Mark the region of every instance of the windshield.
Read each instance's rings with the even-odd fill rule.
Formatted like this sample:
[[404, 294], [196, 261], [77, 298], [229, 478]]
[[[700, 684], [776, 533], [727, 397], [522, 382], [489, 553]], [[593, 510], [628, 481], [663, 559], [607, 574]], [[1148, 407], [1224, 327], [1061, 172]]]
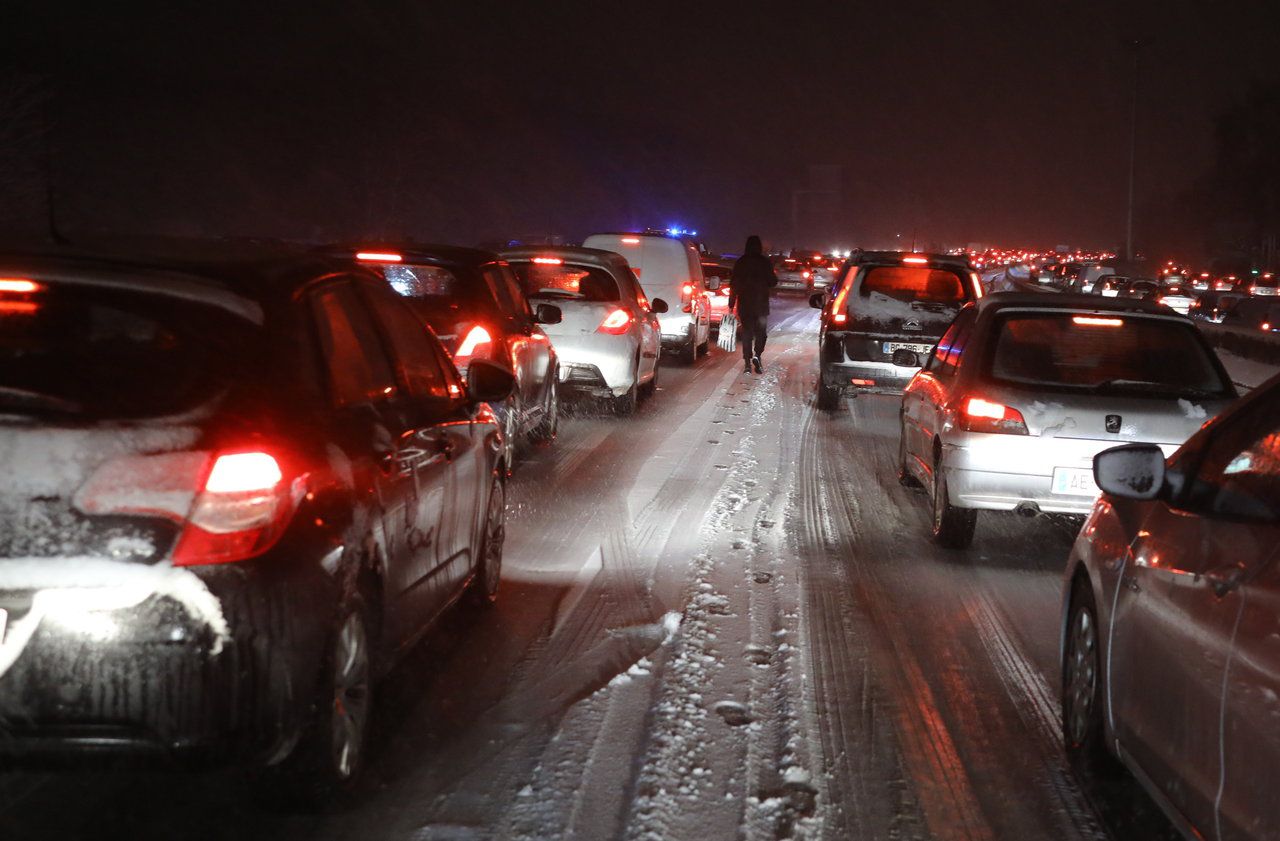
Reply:
[[1214, 364], [1207, 347], [1193, 326], [1163, 319], [1070, 313], [1005, 315], [997, 322], [989, 366], [989, 377], [1005, 384], [1098, 391], [1205, 396], [1230, 396], [1233, 392]]
[[259, 332], [218, 310], [167, 297], [78, 286], [48, 285], [20, 302], [7, 301], [0, 305], [0, 414], [58, 415], [92, 419], [131, 419], [178, 413], [213, 398], [233, 379], [235, 365], [259, 340]]
[[594, 302], [614, 302], [620, 300], [621, 294], [616, 280], [605, 270], [593, 267], [584, 267], [559, 264], [513, 263], [512, 267], [526, 295], [531, 298], [539, 297]]

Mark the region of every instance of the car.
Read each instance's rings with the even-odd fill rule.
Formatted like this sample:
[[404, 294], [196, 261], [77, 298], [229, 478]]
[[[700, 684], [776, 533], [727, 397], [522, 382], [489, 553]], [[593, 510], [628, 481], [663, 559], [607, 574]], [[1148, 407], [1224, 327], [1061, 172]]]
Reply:
[[377, 273], [299, 250], [222, 253], [223, 245], [164, 244], [142, 257], [111, 251], [9, 251], [0, 256], [0, 360], [0, 464], [7, 477], [0, 492], [0, 753], [12, 764], [101, 754], [223, 760], [267, 771], [266, 781], [307, 796], [350, 787], [364, 763], [377, 680], [460, 598], [488, 604], [496, 597], [501, 572], [505, 482], [500, 425], [489, 404], [509, 395], [515, 379], [501, 366], [477, 360], [464, 380], [431, 330]]
[[778, 279], [776, 291], [799, 291], [807, 294], [813, 291], [815, 283], [813, 271], [808, 261], [800, 258], [792, 257], [784, 257], [775, 262], [775, 273]]
[[1189, 286], [1176, 283], [1170, 284], [1165, 282], [1158, 291], [1153, 294], [1151, 299], [1184, 315], [1188, 314], [1190, 308], [1197, 298]]
[[1211, 274], [1208, 272], [1201, 272], [1197, 273], [1192, 273], [1190, 277], [1190, 281], [1192, 288], [1198, 291], [1209, 291], [1212, 284]]
[[1061, 643], [1061, 702], [1064, 746], [1072, 764], [1086, 781], [1113, 785], [1115, 758], [1139, 781], [1187, 838], [1265, 839], [1280, 835], [1280, 802], [1268, 781], [1280, 762], [1280, 731], [1275, 727], [1280, 693], [1280, 652], [1276, 632], [1280, 579], [1280, 377], [1272, 379], [1208, 423], [1173, 454], [1146, 443], [1107, 449], [1093, 458], [1093, 474], [1103, 492], [1071, 549], [1063, 580]]
[[931, 530], [935, 541], [949, 548], [965, 548], [971, 543], [979, 510], [1084, 515], [1091, 511], [1097, 492], [1089, 471], [1094, 454], [1119, 442], [1153, 443], [1171, 452], [1237, 396], [1230, 377], [1193, 322], [1151, 302], [1069, 294], [1010, 293], [994, 295], [964, 309], [940, 338], [926, 365], [905, 389], [901, 406], [899, 477], [905, 484], [925, 488], [932, 502]]
[[703, 259], [702, 264], [704, 278], [714, 278], [718, 283], [718, 288], [706, 293], [710, 308], [710, 326], [713, 334], [718, 334], [720, 323], [724, 315], [729, 312], [728, 299], [731, 291], [732, 265], [716, 262], [709, 262]]
[[1224, 311], [1219, 322], [1224, 326], [1237, 327], [1269, 333], [1280, 331], [1280, 301], [1266, 297], [1255, 297], [1242, 294], [1240, 298], [1234, 305]]
[[1240, 287], [1245, 283], [1235, 275], [1223, 275], [1214, 279], [1212, 286], [1213, 291], [1243, 291]]
[[661, 298], [668, 303], [668, 311], [659, 315], [662, 347], [690, 363], [708, 353], [711, 342], [711, 308], [706, 293], [718, 290], [718, 278], [704, 278], [698, 249], [679, 235], [657, 231], [641, 233], [597, 233], [584, 239], [583, 246], [618, 253], [624, 257], [639, 281], [643, 291], [650, 300]]
[[649, 302], [624, 257], [613, 252], [567, 246], [551, 247], [526, 246], [502, 250], [499, 254], [512, 268], [528, 300], [534, 304], [553, 304], [559, 308], [563, 318], [556, 324], [544, 326], [559, 360], [559, 388], [572, 393], [607, 399], [620, 416], [634, 413], [639, 399], [655, 393], [661, 352], [660, 314], [667, 312], [667, 302], [658, 297]]
[[516, 377], [516, 387], [509, 398], [496, 407], [504, 425], [504, 460], [507, 471], [514, 470], [521, 443], [548, 444], [557, 436], [560, 415], [557, 390], [558, 356], [542, 326], [558, 323], [562, 315], [558, 307], [545, 302], [532, 307], [511, 268], [492, 251], [441, 245], [385, 242], [358, 246], [327, 246], [320, 251], [376, 271], [430, 324], [451, 355], [457, 368], [465, 375], [473, 360], [484, 359], [509, 367]]
[[820, 260], [815, 262], [812, 269], [813, 285], [814, 290], [827, 289], [832, 285], [843, 264], [843, 259], [830, 255], [826, 255]]
[[1070, 290], [1087, 294], [1093, 291], [1097, 282], [1103, 277], [1114, 275], [1114, 269], [1100, 264], [1083, 264], [1069, 286]]
[[1247, 297], [1241, 293], [1233, 292], [1218, 292], [1207, 290], [1199, 293], [1188, 309], [1187, 315], [1194, 319], [1218, 323], [1222, 323], [1232, 309]]
[[1061, 271], [1063, 264], [1055, 261], [1049, 261], [1042, 264], [1030, 272], [1030, 280], [1035, 283], [1045, 285], [1051, 285], [1056, 283]]
[[1159, 282], [1150, 278], [1131, 278], [1126, 288], [1122, 289], [1118, 297], [1131, 299], [1148, 300], [1154, 300], [1158, 295], [1161, 289]]
[[899, 392], [919, 370], [938, 339], [963, 305], [983, 297], [981, 281], [964, 257], [893, 251], [889, 252], [864, 252], [849, 259], [832, 294], [816, 293], [809, 299], [812, 306], [823, 310], [819, 334], [819, 376], [816, 401], [821, 409], [835, 408], [842, 394], [870, 391]]
[[1111, 274], [1102, 276], [1097, 279], [1090, 293], [1109, 298], [1123, 297], [1131, 282], [1131, 277]]
[[1265, 272], [1251, 281], [1248, 286], [1248, 294], [1259, 296], [1267, 296], [1274, 297], [1280, 294], [1280, 282], [1272, 272]]

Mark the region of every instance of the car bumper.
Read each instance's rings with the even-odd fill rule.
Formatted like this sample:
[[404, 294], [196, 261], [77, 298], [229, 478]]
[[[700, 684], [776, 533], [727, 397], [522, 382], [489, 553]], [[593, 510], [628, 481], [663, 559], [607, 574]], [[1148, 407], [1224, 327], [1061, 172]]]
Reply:
[[[974, 433], [962, 433], [943, 442], [943, 462], [948, 494], [953, 504], [962, 508], [1010, 511], [1029, 503], [1044, 513], [1088, 514], [1098, 496], [1091, 479], [1093, 457], [1103, 450], [1129, 442], [1124, 440], [1099, 440]], [[1055, 493], [1055, 471], [1072, 472], [1078, 477], [1089, 476], [1077, 493]], [[1173, 454], [1179, 444], [1159, 444], [1167, 456]]]
[[[591, 387], [598, 390], [607, 390], [616, 396], [624, 395], [635, 383], [636, 361], [639, 343], [634, 335], [615, 336], [597, 333], [572, 336], [551, 336], [559, 361], [559, 385], [570, 389]], [[590, 378], [584, 376], [584, 372], [592, 373]]]
[[824, 364], [822, 370], [823, 384], [829, 388], [837, 388], [845, 392], [884, 392], [897, 393], [901, 392], [921, 368], [899, 366], [889, 362], [863, 360], [855, 361], [835, 362]]

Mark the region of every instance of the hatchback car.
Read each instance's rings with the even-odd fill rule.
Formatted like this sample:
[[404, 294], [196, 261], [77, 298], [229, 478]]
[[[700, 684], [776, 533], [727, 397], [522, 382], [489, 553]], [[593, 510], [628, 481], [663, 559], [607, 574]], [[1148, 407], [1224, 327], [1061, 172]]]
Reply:
[[815, 285], [814, 272], [807, 260], [793, 257], [786, 257], [778, 260], [774, 267], [778, 282], [776, 291], [797, 291], [807, 293], [813, 292]]
[[718, 334], [720, 323], [724, 315], [729, 312], [728, 301], [731, 289], [732, 266], [721, 263], [715, 263], [704, 260], [702, 266], [704, 277], [718, 282], [718, 286], [715, 290], [706, 292], [710, 307], [710, 323], [713, 334]]
[[648, 301], [624, 258], [616, 253], [587, 248], [530, 246], [507, 249], [500, 253], [515, 273], [525, 294], [532, 303], [557, 305], [563, 316], [559, 323], [545, 327], [559, 359], [559, 388], [610, 400], [618, 414], [629, 415], [635, 411], [638, 398], [650, 396], [656, 389], [661, 347], [658, 315], [667, 311], [667, 302], [660, 298]]
[[842, 394], [869, 391], [900, 391], [918, 371], [942, 333], [962, 306], [983, 296], [980, 279], [964, 258], [907, 252], [865, 252], [852, 257], [839, 276], [832, 297], [819, 292], [810, 298], [811, 306], [823, 309], [819, 337], [819, 376], [816, 401], [821, 409], [835, 408]]
[[926, 487], [933, 503], [932, 533], [945, 547], [964, 548], [972, 541], [978, 510], [1014, 511], [1031, 517], [1038, 513], [1088, 514], [1098, 493], [1090, 471], [1094, 454], [1121, 441], [1155, 443], [1170, 453], [1237, 396], [1230, 377], [1192, 322], [1150, 302], [1068, 295], [998, 294], [964, 310], [942, 336], [927, 364], [905, 391], [901, 408], [900, 475], [905, 483]]
[[346, 257], [379, 273], [432, 326], [464, 376], [473, 360], [484, 359], [509, 367], [517, 381], [511, 397], [496, 407], [504, 427], [504, 460], [508, 471], [514, 468], [518, 448], [523, 441], [545, 444], [555, 439], [559, 422], [557, 354], [541, 325], [558, 323], [562, 312], [553, 304], [531, 306], [511, 268], [493, 252], [449, 246], [399, 244], [395, 246], [382, 245], [377, 247], [324, 249], [337, 257]]
[[1107, 772], [1107, 754], [1120, 758], [1189, 838], [1264, 839], [1280, 836], [1280, 805], [1272, 780], [1280, 761], [1280, 639], [1277, 635], [1277, 604], [1280, 598], [1280, 381], [1274, 378], [1205, 426], [1170, 457], [1160, 447], [1133, 445], [1102, 451], [1093, 462], [1095, 478], [1103, 493], [1072, 548], [1064, 578], [1062, 653], [1062, 714], [1065, 749], [1085, 776]]
[[363, 765], [374, 681], [465, 592], [486, 603], [494, 598], [500, 577], [504, 513], [501, 428], [486, 402], [506, 398], [514, 379], [502, 367], [476, 361], [465, 383], [430, 330], [378, 275], [314, 255], [192, 256], [142, 260], [80, 255], [0, 255], [0, 507], [0, 752], [12, 758], [81, 752], [235, 757], [314, 792], [349, 785]]

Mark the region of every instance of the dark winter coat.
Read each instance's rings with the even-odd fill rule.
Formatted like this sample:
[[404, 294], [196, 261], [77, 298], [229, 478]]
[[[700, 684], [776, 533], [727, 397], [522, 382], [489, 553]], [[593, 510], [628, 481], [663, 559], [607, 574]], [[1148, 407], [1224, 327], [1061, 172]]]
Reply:
[[770, 314], [769, 292], [778, 282], [770, 261], [762, 252], [757, 238], [753, 237], [748, 242], [747, 250], [735, 263], [732, 271], [731, 286], [728, 304], [732, 310], [735, 306], [740, 321]]

